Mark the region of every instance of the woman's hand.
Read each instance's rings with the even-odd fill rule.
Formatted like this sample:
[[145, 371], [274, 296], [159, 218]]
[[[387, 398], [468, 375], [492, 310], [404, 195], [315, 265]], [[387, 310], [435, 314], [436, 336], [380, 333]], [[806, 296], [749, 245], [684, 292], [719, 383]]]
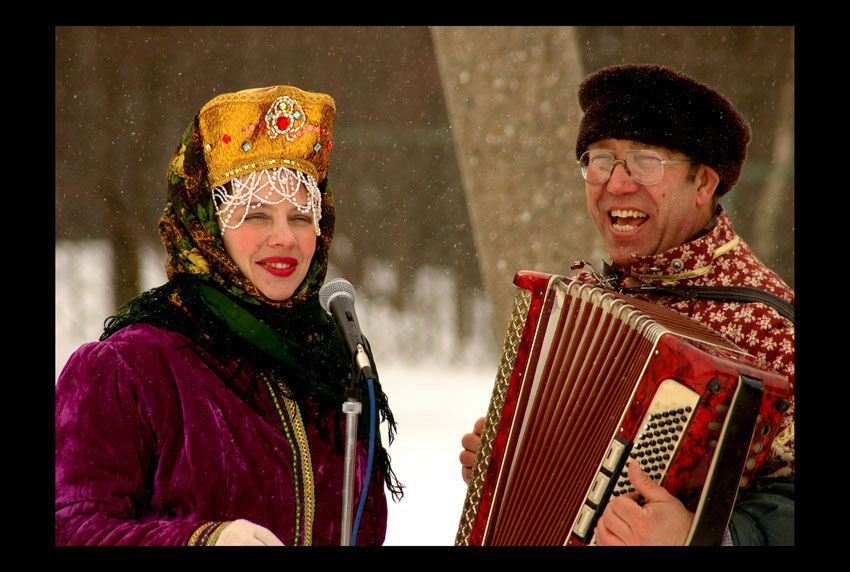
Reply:
[[462, 445], [464, 449], [460, 454], [460, 460], [462, 467], [462, 477], [465, 483], [468, 483], [470, 479], [473, 465], [483, 429], [485, 418], [478, 419], [474, 425], [472, 433], [465, 434], [462, 438]]
[[215, 543], [215, 546], [283, 546], [283, 544], [271, 531], [261, 526], [244, 519], [240, 519], [232, 522], [224, 527]]

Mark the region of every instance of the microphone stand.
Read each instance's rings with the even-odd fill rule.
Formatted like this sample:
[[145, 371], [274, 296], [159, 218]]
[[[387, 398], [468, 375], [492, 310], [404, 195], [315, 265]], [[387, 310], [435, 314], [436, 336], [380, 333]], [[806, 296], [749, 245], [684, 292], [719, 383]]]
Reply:
[[358, 344], [354, 362], [351, 385], [346, 392], [347, 399], [342, 406], [342, 411], [346, 417], [346, 428], [345, 455], [343, 477], [342, 506], [341, 533], [340, 546], [350, 546], [352, 542], [354, 486], [355, 476], [356, 450], [358, 427], [358, 417], [362, 411], [361, 392], [357, 387], [357, 382], [364, 371], [371, 373], [371, 367], [366, 353], [362, 344]]
[[341, 534], [341, 546], [350, 546], [353, 521], [353, 504], [358, 417], [362, 410], [362, 405], [360, 401], [360, 391], [352, 386], [347, 391], [347, 399], [342, 406], [342, 411], [346, 417], [345, 461], [343, 475], [342, 513]]

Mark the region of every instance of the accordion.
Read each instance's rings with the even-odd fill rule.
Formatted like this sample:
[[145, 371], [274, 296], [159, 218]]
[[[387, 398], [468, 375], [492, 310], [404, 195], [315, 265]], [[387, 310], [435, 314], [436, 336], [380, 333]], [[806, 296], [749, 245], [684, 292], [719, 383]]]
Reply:
[[595, 523], [610, 498], [629, 491], [626, 465], [634, 458], [651, 478], [683, 502], [695, 515], [688, 541], [689, 545], [718, 545], [725, 531], [739, 487], [744, 489], [765, 460], [792, 391], [786, 378], [764, 370], [746, 353], [714, 331], [685, 316], [655, 304], [559, 276], [523, 271], [514, 277], [517, 292], [494, 387], [457, 532], [456, 545], [592, 545]]

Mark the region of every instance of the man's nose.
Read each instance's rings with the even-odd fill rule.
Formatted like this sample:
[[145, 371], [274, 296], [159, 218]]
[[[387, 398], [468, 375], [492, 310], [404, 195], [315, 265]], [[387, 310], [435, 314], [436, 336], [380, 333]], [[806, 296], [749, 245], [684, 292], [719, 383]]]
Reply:
[[621, 160], [614, 164], [611, 174], [607, 183], [607, 189], [611, 192], [617, 194], [635, 192], [639, 185], [629, 175], [626, 166]]

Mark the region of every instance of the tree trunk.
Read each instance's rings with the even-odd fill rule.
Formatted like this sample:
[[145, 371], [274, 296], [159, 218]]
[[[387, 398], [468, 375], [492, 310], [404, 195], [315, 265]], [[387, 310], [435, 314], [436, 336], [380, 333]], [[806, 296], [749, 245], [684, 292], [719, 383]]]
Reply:
[[601, 259], [604, 248], [586, 212], [583, 184], [575, 165], [575, 142], [580, 114], [576, 94], [583, 75], [572, 27], [433, 27], [432, 34], [452, 130], [452, 136], [468, 205], [485, 290], [493, 308], [494, 330], [501, 341], [514, 299], [513, 275], [523, 269], [565, 274], [575, 259]]

